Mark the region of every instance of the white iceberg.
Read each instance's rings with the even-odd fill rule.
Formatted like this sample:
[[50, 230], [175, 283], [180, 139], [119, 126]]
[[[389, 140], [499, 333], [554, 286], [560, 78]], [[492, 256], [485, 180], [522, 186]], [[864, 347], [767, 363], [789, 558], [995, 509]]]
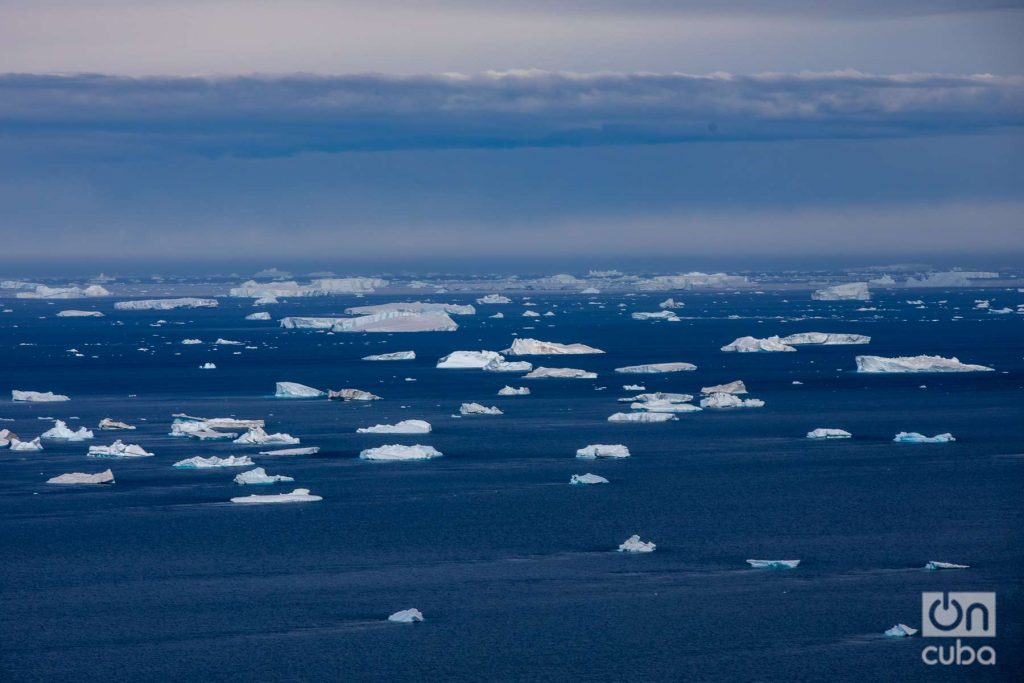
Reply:
[[527, 387], [518, 387], [518, 388], [506, 385], [496, 393], [500, 396], [517, 396], [530, 395], [532, 391]]
[[104, 317], [104, 313], [97, 311], [73, 310], [63, 310], [55, 314], [59, 317]]
[[735, 408], [756, 408], [765, 406], [764, 401], [759, 399], [744, 399], [738, 398], [735, 394], [721, 393], [713, 393], [701, 399], [700, 404], [702, 408], [724, 409]]
[[504, 413], [496, 407], [487, 407], [477, 403], [463, 403], [460, 407], [460, 415], [503, 415]]
[[18, 439], [17, 435], [8, 429], [0, 429], [0, 448], [5, 448], [9, 446], [11, 442]]
[[641, 540], [639, 535], [634, 535], [618, 546], [618, 552], [639, 553], [646, 553], [653, 552], [656, 548], [656, 544], [652, 542], [645, 542]]
[[502, 312], [498, 312], [488, 317], [494, 319], [502, 319], [504, 318], [504, 314]]
[[87, 297], [96, 297], [109, 296], [110, 292], [103, 287], [98, 285], [93, 285], [83, 288], [75, 286], [61, 287], [51, 287], [43, 285], [37, 285], [32, 292], [23, 291], [16, 294], [16, 298], [23, 299], [75, 299]]
[[341, 318], [337, 319], [331, 329], [335, 332], [356, 333], [360, 332], [371, 333], [404, 333], [441, 331], [448, 332], [455, 332], [459, 326], [447, 313], [439, 312], [431, 312], [423, 313], [404, 311], [388, 311], [351, 318]]
[[181, 469], [201, 469], [229, 467], [251, 466], [255, 464], [248, 456], [229, 456], [225, 458], [214, 456], [206, 458], [198, 456], [177, 462], [172, 466]]
[[328, 399], [332, 400], [353, 401], [367, 401], [382, 400], [382, 397], [363, 390], [352, 388], [345, 388], [336, 391], [331, 389], [328, 393]]
[[416, 357], [415, 351], [400, 351], [388, 353], [369, 355], [362, 358], [365, 361], [391, 361], [414, 360]]
[[409, 420], [403, 420], [395, 424], [378, 424], [371, 427], [359, 428], [355, 429], [357, 433], [381, 433], [404, 434], [424, 434], [432, 432], [432, 427], [430, 423], [423, 420], [411, 419]]
[[43, 448], [40, 437], [37, 437], [30, 441], [22, 441], [16, 438], [10, 440], [10, 451], [41, 451]]
[[527, 338], [518, 338], [513, 341], [512, 346], [503, 352], [513, 356], [534, 355], [566, 355], [589, 354], [603, 354], [605, 351], [580, 343], [564, 344], [553, 342], [548, 342]]
[[215, 299], [187, 297], [182, 298], [138, 300], [118, 302], [113, 305], [116, 310], [169, 310], [179, 308], [190, 308], [213, 307], [219, 306], [219, 302]]
[[665, 363], [646, 364], [616, 368], [614, 372], [629, 374], [653, 374], [677, 372], [694, 371], [698, 367], [690, 363], [682, 362], [669, 362]]
[[214, 363], [210, 362], [206, 362], [200, 366], [199, 365], [199, 369], [209, 370], [216, 369], [216, 365]]
[[441, 452], [430, 446], [390, 444], [362, 450], [358, 458], [366, 460], [389, 461], [424, 460], [443, 456]]
[[233, 503], [246, 504], [277, 504], [290, 503], [313, 502], [323, 501], [322, 497], [310, 494], [310, 489], [294, 489], [291, 493], [287, 493], [264, 495], [253, 495], [241, 497], [234, 497], [229, 500]]
[[681, 302], [676, 302], [673, 298], [669, 298], [659, 304], [659, 307], [663, 309], [672, 309], [681, 308], [685, 306], [685, 304]]
[[342, 318], [328, 317], [284, 317], [279, 322], [281, 327], [287, 329], [330, 329]]
[[264, 451], [259, 451], [257, 455], [264, 456], [290, 456], [311, 455], [316, 454], [320, 451], [320, 447], [312, 446], [314, 447], [305, 447], [285, 449], [279, 449]]
[[887, 637], [909, 637], [914, 635], [919, 631], [903, 623], [899, 623], [884, 631], [884, 635]]
[[678, 413], [701, 412], [702, 408], [688, 403], [675, 401], [666, 401], [649, 400], [632, 403], [630, 409], [636, 411], [644, 411], [656, 413]]
[[600, 290], [594, 287], [588, 287], [580, 291], [580, 294], [589, 295], [600, 294]]
[[728, 383], [710, 386], [701, 388], [700, 392], [703, 394], [711, 394], [720, 393], [735, 394], [739, 395], [748, 393], [743, 380], [736, 380]]
[[864, 335], [848, 333], [834, 333], [808, 332], [789, 335], [780, 339], [781, 343], [794, 346], [803, 345], [857, 345], [870, 343], [871, 337]]
[[811, 298], [815, 300], [826, 301], [837, 301], [846, 300], [867, 301], [871, 299], [869, 288], [867, 282], [855, 282], [845, 284], [837, 285], [820, 289], [812, 293]]
[[472, 305], [467, 305], [440, 303], [410, 302], [399, 302], [346, 308], [344, 313], [352, 315], [370, 315], [393, 312], [418, 313], [444, 313], [454, 315], [473, 315], [477, 312]]
[[924, 568], [928, 570], [950, 570], [965, 569], [969, 568], [969, 565], [965, 565], [939, 561], [928, 561]]
[[665, 422], [679, 419], [674, 414], [670, 413], [647, 412], [625, 413], [620, 412], [612, 415], [606, 419], [610, 422], [625, 422], [654, 423]]
[[993, 368], [981, 365], [966, 364], [959, 361], [956, 357], [948, 358], [937, 356], [922, 355], [903, 357], [891, 357], [869, 356], [856, 356], [857, 373], [924, 373], [993, 371]]
[[795, 348], [784, 343], [776, 336], [760, 339], [750, 336], [747, 336], [738, 338], [729, 344], [721, 347], [721, 351], [726, 352], [737, 352], [741, 353], [762, 352], [796, 352]]
[[387, 287], [388, 281], [379, 278], [352, 277], [348, 278], [322, 278], [314, 280], [309, 285], [301, 285], [294, 281], [279, 281], [260, 283], [254, 280], [247, 281], [238, 287], [229, 289], [229, 296], [258, 299], [325, 296], [339, 294], [359, 294], [372, 293], [378, 288]]
[[521, 315], [524, 317], [540, 317], [540, 314], [536, 312], [531, 310], [527, 310]]
[[951, 433], [944, 433], [929, 437], [916, 432], [899, 432], [892, 441], [900, 443], [944, 443], [953, 442], [956, 440]]
[[116, 482], [112, 470], [108, 469], [103, 472], [93, 474], [83, 473], [67, 473], [48, 479], [46, 483], [51, 484], [71, 485], [86, 484], [112, 484]]
[[547, 378], [566, 379], [593, 379], [597, 378], [597, 373], [571, 368], [557, 368], [537, 367], [527, 374], [523, 376], [523, 379], [543, 379]]
[[800, 564], [801, 560], [767, 560], [749, 559], [745, 561], [753, 568], [768, 569], [791, 569], [796, 568]]
[[632, 397], [618, 398], [619, 402], [667, 403], [679, 404], [688, 402], [692, 400], [693, 396], [689, 394], [668, 392], [642, 393]]
[[181, 341], [181, 345], [199, 345], [203, 343], [202, 340], [195, 338], [186, 338]]
[[300, 444], [300, 439], [285, 433], [279, 433], [269, 434], [261, 427], [251, 427], [247, 433], [234, 440], [233, 443], [241, 445], [271, 445], [275, 444], [288, 445]]
[[219, 338], [215, 340], [214, 345], [244, 345], [244, 343], [237, 341], [223, 338]]
[[275, 398], [314, 398], [326, 396], [326, 392], [322, 391], [318, 389], [294, 382], [276, 382], [275, 393]]
[[249, 314], [245, 316], [245, 320], [254, 321], [267, 321], [271, 320], [271, 316], [269, 312], [262, 311]]
[[114, 443], [108, 446], [90, 446], [86, 457], [105, 458], [151, 457], [155, 454], [145, 451], [140, 445], [130, 444], [126, 444], [117, 439]]
[[807, 433], [806, 438], [813, 439], [847, 439], [852, 438], [852, 434], [849, 432], [841, 429], [829, 428], [817, 428]]
[[31, 391], [11, 390], [12, 401], [23, 402], [53, 402], [70, 401], [69, 397], [65, 395], [55, 394], [52, 392], [41, 392]]
[[436, 367], [440, 369], [481, 369], [493, 362], [500, 362], [504, 361], [504, 357], [500, 354], [494, 351], [481, 350], [483, 351], [455, 351], [445, 356], [438, 360]]
[[729, 275], [724, 273], [709, 274], [700, 272], [692, 272], [684, 274], [657, 276], [637, 281], [636, 285], [639, 290], [646, 291], [687, 290], [698, 288], [730, 289], [744, 286], [748, 284], [748, 278], [744, 276]]
[[576, 474], [572, 475], [569, 483], [573, 485], [581, 485], [604, 484], [609, 483], [609, 480], [601, 476], [590, 473], [580, 475]]
[[506, 296], [495, 294], [489, 294], [475, 300], [477, 304], [511, 304], [512, 300]]
[[652, 320], [664, 320], [670, 322], [680, 322], [680, 318], [676, 314], [669, 310], [665, 310], [657, 312], [634, 312], [630, 315], [632, 319], [641, 321]]
[[401, 623], [413, 623], [425, 621], [422, 614], [418, 609], [412, 608], [400, 611], [393, 614], [388, 617], [388, 622]]
[[85, 427], [81, 427], [77, 430], [73, 430], [67, 427], [66, 423], [61, 420], [56, 420], [52, 428], [44, 432], [41, 436], [42, 439], [73, 441], [80, 441], [94, 438], [93, 432]]
[[577, 449], [575, 457], [588, 459], [603, 458], [625, 458], [630, 457], [630, 452], [627, 446], [619, 444], [592, 444], [583, 448]]
[[111, 418], [102, 418], [97, 426], [101, 430], [135, 430], [136, 427], [126, 423], [114, 420]]
[[241, 485], [267, 485], [282, 482], [292, 482], [295, 478], [282, 475], [267, 475], [264, 468], [259, 467], [239, 474], [234, 477], [234, 483]]
[[530, 372], [533, 368], [532, 362], [524, 361], [516, 361], [494, 360], [484, 365], [482, 370], [486, 372]]

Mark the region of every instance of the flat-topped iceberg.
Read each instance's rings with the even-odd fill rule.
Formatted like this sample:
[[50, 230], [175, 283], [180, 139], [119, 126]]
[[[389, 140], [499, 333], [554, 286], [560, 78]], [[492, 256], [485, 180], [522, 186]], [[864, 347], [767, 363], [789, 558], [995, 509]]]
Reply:
[[271, 316], [269, 312], [262, 311], [249, 314], [245, 316], [245, 320], [252, 321], [267, 321], [271, 320]]
[[527, 387], [518, 387], [518, 388], [507, 385], [500, 389], [497, 393], [500, 396], [517, 396], [530, 395], [532, 391]]
[[547, 378], [566, 379], [593, 379], [597, 378], [597, 373], [571, 368], [557, 368], [537, 367], [527, 374], [523, 376], [523, 379], [543, 379]]
[[443, 303], [411, 302], [398, 302], [345, 308], [345, 313], [352, 315], [371, 315], [380, 313], [395, 312], [424, 313], [445, 313], [453, 315], [473, 315], [477, 312], [472, 305], [466, 305]]
[[504, 357], [497, 352], [485, 350], [477, 351], [460, 351], [453, 352], [438, 360], [436, 367], [440, 369], [481, 369], [493, 362], [500, 362], [504, 361]]
[[637, 553], [646, 553], [653, 552], [656, 548], [656, 544], [652, 542], [645, 542], [641, 540], [639, 535], [634, 535], [618, 546], [618, 552]]
[[331, 329], [335, 332], [356, 333], [360, 332], [371, 333], [404, 333], [441, 331], [448, 332], [455, 332], [459, 326], [446, 312], [417, 312], [396, 310], [377, 313], [351, 318], [341, 318], [337, 319]]
[[871, 299], [869, 288], [867, 282], [853, 282], [819, 289], [812, 293], [811, 298], [815, 300], [826, 301], [839, 301], [844, 300], [867, 301]]
[[432, 432], [432, 427], [430, 423], [423, 420], [412, 419], [408, 420], [403, 420], [395, 424], [379, 424], [369, 427], [357, 428], [356, 433], [381, 433], [404, 434], [424, 434]]
[[12, 401], [21, 402], [57, 402], [68, 401], [71, 399], [68, 396], [54, 393], [52, 391], [44, 392], [13, 390], [11, 391]]
[[362, 357], [362, 360], [367, 361], [391, 361], [414, 360], [416, 357], [415, 351], [400, 351], [381, 354], [375, 354]]
[[388, 618], [388, 622], [399, 623], [413, 623], [425, 621], [422, 613], [417, 609], [411, 608], [409, 609], [403, 610], [390, 615]]
[[67, 310], [63, 310], [57, 313], [57, 317], [104, 317], [104, 313], [98, 311], [74, 310], [71, 309]]
[[51, 287], [43, 285], [37, 285], [34, 290], [30, 292], [26, 291], [18, 292], [15, 298], [22, 299], [74, 299], [90, 297], [99, 297], [110, 296], [110, 292], [100, 285], [93, 285], [83, 288], [77, 286], [59, 287]]
[[87, 485], [108, 484], [116, 483], [112, 470], [108, 469], [102, 472], [93, 474], [74, 472], [76, 473], [67, 473], [48, 479], [46, 483], [51, 484], [70, 485], [89, 484]]
[[939, 356], [922, 355], [903, 357], [885, 357], [864, 355], [855, 357], [858, 373], [929, 373], [952, 372], [970, 372], [993, 371], [993, 368], [981, 365], [966, 364], [959, 361], [957, 357], [947, 358]]
[[512, 300], [507, 296], [496, 294], [489, 294], [475, 300], [477, 304], [511, 304]]
[[114, 420], [111, 418], [102, 418], [97, 425], [100, 430], [135, 430], [136, 427], [123, 422]]
[[199, 345], [203, 343], [201, 339], [193, 338], [187, 338], [179, 342], [183, 345]]
[[871, 338], [869, 336], [849, 333], [835, 333], [807, 332], [789, 335], [780, 339], [781, 343], [794, 346], [803, 345], [857, 345], [870, 343]]
[[754, 408], [763, 407], [765, 404], [763, 400], [751, 398], [749, 399], [742, 399], [733, 394], [728, 393], [713, 393], [701, 399], [700, 404], [702, 408], [722, 409], [737, 408]]
[[609, 483], [609, 480], [601, 476], [590, 473], [580, 475], [576, 473], [572, 475], [569, 483], [573, 485], [582, 485], [605, 484]]
[[239, 341], [222, 338], [215, 339], [214, 345], [244, 345], [244, 343]]
[[275, 398], [314, 398], [326, 396], [326, 392], [309, 386], [293, 382], [276, 382], [275, 393]]
[[635, 320], [645, 321], [648, 320], [662, 320], [670, 322], [680, 322], [680, 318], [676, 314], [669, 310], [662, 310], [664, 311], [652, 312], [635, 312], [631, 313], [631, 318]]
[[121, 458], [144, 457], [154, 457], [153, 453], [147, 451], [140, 446], [135, 444], [125, 444], [121, 440], [117, 440], [109, 446], [90, 446], [88, 450], [87, 457], [103, 458]]
[[951, 433], [944, 433], [929, 437], [916, 432], [899, 432], [893, 439], [894, 442], [903, 443], [944, 443], [953, 442], [956, 440]]
[[694, 371], [698, 368], [694, 364], [683, 362], [668, 362], [664, 363], [646, 364], [620, 367], [615, 369], [615, 372], [629, 374], [652, 374], [667, 373], [689, 371]]
[[642, 393], [632, 397], [618, 398], [619, 402], [669, 403], [673, 403], [677, 404], [686, 403], [692, 400], [693, 396], [689, 394], [668, 392]]
[[311, 455], [316, 454], [320, 451], [320, 447], [314, 446], [312, 447], [306, 447], [283, 449], [277, 449], [265, 451], [259, 451], [257, 455], [264, 456], [290, 456]]
[[665, 422], [679, 419], [673, 413], [647, 412], [623, 413], [619, 412], [612, 415], [606, 419], [610, 422], [625, 422], [654, 423]]
[[269, 298], [312, 297], [339, 294], [357, 294], [372, 293], [378, 288], [387, 287], [388, 281], [378, 278], [350, 277], [348, 278], [322, 278], [314, 280], [309, 285], [301, 285], [295, 281], [279, 281], [260, 283], [254, 280], [247, 281], [238, 287], [229, 289], [229, 296], [260, 299]]
[[928, 561], [924, 568], [928, 570], [949, 570], [966, 569], [970, 567], [969, 565], [958, 564], [940, 561]]
[[215, 299], [187, 297], [180, 298], [139, 300], [116, 302], [113, 307], [117, 310], [135, 311], [142, 310], [170, 310], [180, 308], [194, 308], [219, 307], [219, 302]]
[[300, 439], [285, 433], [279, 433], [269, 434], [261, 427], [252, 427], [243, 435], [232, 442], [241, 445], [266, 445], [270, 444], [293, 445], [300, 443]]
[[94, 438], [93, 432], [85, 427], [81, 427], [77, 430], [71, 430], [63, 420], [56, 420], [53, 427], [42, 434], [40, 438], [52, 440], [81, 441]]
[[[255, 427], [265, 427], [265, 421], [261, 419], [243, 419], [228, 417], [204, 418], [191, 416], [181, 413], [173, 414], [174, 421], [172, 425], [172, 432], [174, 425], [181, 425], [183, 430], [187, 430], [186, 425], [191, 425], [198, 428], [215, 429], [247, 429]], [[171, 433], [172, 437], [178, 435]]]
[[381, 400], [383, 398], [368, 391], [352, 388], [345, 388], [338, 390], [330, 390], [328, 393], [328, 400], [355, 401], [370, 401]]
[[244, 504], [277, 504], [311, 502], [317, 502], [323, 500], [321, 496], [311, 495], [309, 489], [301, 488], [288, 493], [264, 495], [253, 495], [241, 497], [234, 497], [229, 500], [233, 503]]
[[806, 438], [813, 439], [847, 439], [852, 438], [852, 434], [849, 432], [841, 429], [829, 428], [817, 428], [807, 433]]
[[678, 413], [701, 412], [702, 408], [688, 403], [675, 401], [666, 401], [648, 400], [631, 403], [630, 409], [636, 411], [644, 411], [656, 413]]
[[329, 330], [342, 318], [332, 317], [302, 317], [288, 316], [280, 319], [279, 324], [282, 328], [289, 329], [314, 329], [319, 330], [324, 329]]
[[915, 635], [919, 629], [915, 629], [905, 624], [899, 623], [884, 631], [884, 636], [889, 637], [909, 637]]
[[223, 458], [215, 456], [205, 458], [197, 456], [192, 458], [187, 459], [174, 463], [173, 467], [181, 469], [203, 469], [229, 467], [252, 466], [255, 464], [248, 456], [230, 456]]
[[10, 439], [10, 451], [41, 451], [43, 448], [40, 437], [36, 437], [30, 441], [22, 441], [17, 438]]
[[795, 348], [782, 342], [778, 336], [772, 336], [767, 338], [761, 339], [750, 336], [745, 336], [739, 338], [728, 344], [721, 347], [721, 351], [726, 352], [751, 353], [758, 352], [796, 352]]
[[268, 485], [280, 482], [292, 482], [295, 478], [282, 475], [268, 475], [261, 466], [256, 468], [239, 474], [234, 477], [234, 483], [241, 485]]
[[442, 453], [431, 446], [390, 444], [362, 450], [358, 458], [365, 460], [392, 461], [423, 460], [441, 457]]
[[564, 344], [553, 342], [548, 342], [527, 338], [518, 338], [513, 341], [512, 346], [503, 352], [513, 356], [534, 355], [567, 355], [590, 354], [604, 354], [603, 350], [580, 343]]
[[753, 568], [766, 569], [794, 569], [800, 564], [801, 560], [769, 560], [749, 559], [745, 561]]
[[739, 395], [748, 393], [747, 388], [742, 380], [737, 380], [728, 383], [710, 386], [701, 388], [700, 392], [703, 394], [713, 394], [720, 393], [735, 394]]
[[742, 287], [748, 284], [747, 276], [730, 275], [723, 273], [717, 273], [711, 274], [699, 272], [691, 272], [685, 274], [657, 276], [637, 281], [636, 286], [640, 291], [688, 290], [698, 288], [716, 288], [720, 289]]
[[532, 362], [524, 361], [515, 361], [493, 360], [482, 367], [482, 370], [486, 372], [530, 372], [533, 368]]
[[592, 444], [585, 447], [578, 449], [575, 457], [587, 459], [604, 458], [625, 458], [630, 457], [630, 452], [627, 446], [619, 444]]
[[501, 410], [496, 407], [487, 407], [477, 403], [463, 403], [460, 407], [460, 415], [492, 415], [496, 416], [505, 414]]

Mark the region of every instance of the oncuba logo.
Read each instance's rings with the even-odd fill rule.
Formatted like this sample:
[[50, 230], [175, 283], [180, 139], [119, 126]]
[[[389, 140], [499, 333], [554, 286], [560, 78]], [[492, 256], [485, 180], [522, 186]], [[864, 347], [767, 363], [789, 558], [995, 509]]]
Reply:
[[976, 648], [961, 642], [960, 638], [996, 637], [996, 594], [992, 592], [923, 592], [922, 597], [922, 637], [956, 638], [955, 644], [946, 645], [931, 645], [924, 648], [921, 655], [922, 661], [928, 665], [954, 665], [965, 666], [977, 663], [981, 665], [996, 665], [995, 649], [987, 645]]

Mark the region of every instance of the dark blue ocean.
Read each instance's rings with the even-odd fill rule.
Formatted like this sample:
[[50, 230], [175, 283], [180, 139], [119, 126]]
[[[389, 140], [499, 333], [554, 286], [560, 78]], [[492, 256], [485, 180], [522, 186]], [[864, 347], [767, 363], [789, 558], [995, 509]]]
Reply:
[[[665, 296], [531, 294], [547, 318], [522, 318], [523, 304], [482, 306], [453, 333], [371, 335], [282, 330], [275, 320], [284, 315], [338, 315], [348, 306], [399, 300], [395, 295], [294, 300], [271, 307], [273, 322], [244, 321], [250, 301], [223, 298], [218, 309], [115, 313], [112, 301], [0, 301], [0, 369], [0, 425], [30, 439], [51, 426], [46, 416], [92, 427], [105, 416], [135, 424], [136, 432], [98, 432], [91, 443], [46, 443], [42, 453], [0, 452], [0, 679], [7, 681], [362, 681], [393, 680], [666, 681], [908, 681], [967, 678], [1021, 680], [1024, 629], [1024, 315], [994, 315], [971, 307], [981, 297], [1010, 307], [1024, 300], [1017, 291], [921, 291], [880, 293], [864, 313], [857, 302], [811, 302], [805, 292], [673, 294], [686, 303], [680, 323], [631, 321], [630, 311], [653, 311]], [[179, 471], [170, 466], [185, 457], [253, 453], [258, 449], [169, 438], [171, 414], [258, 418], [323, 450], [314, 457], [255, 458], [270, 473], [295, 477], [275, 489], [310, 488], [324, 502], [289, 506], [237, 506], [227, 500], [257, 491], [231, 483], [238, 469]], [[920, 660], [923, 638], [885, 639], [880, 633], [899, 621], [920, 628], [921, 591], [997, 591], [996, 667], [928, 667]], [[595, 370], [599, 379], [522, 381], [515, 375], [433, 368], [437, 358], [454, 350], [506, 349], [516, 335], [599, 346], [608, 354], [529, 359], [536, 364]], [[626, 384], [639, 382], [650, 391], [688, 392], [740, 378], [766, 408], [685, 414], [668, 424], [609, 424]], [[845, 331], [872, 335], [870, 346], [801, 347], [797, 353], [729, 354], [717, 350], [736, 336]], [[855, 374], [853, 357], [937, 354], [997, 368], [991, 373], [874, 376]], [[272, 398], [275, 381], [370, 390], [385, 399], [368, 404]], [[372, 463], [356, 458], [362, 448], [392, 442], [433, 444], [445, 457], [418, 463]], [[117, 438], [142, 445], [157, 457], [98, 461], [84, 457], [87, 447]], [[426, 436], [356, 435], [357, 427], [414, 418], [429, 420], [435, 432]], [[110, 466], [118, 483], [103, 487], [59, 487], [43, 483], [61, 472], [99, 472]], [[668, 361], [695, 362], [697, 372], [660, 375], [616, 375], [615, 366]], [[634, 457], [614, 462], [576, 460], [574, 450], [591, 443], [626, 443]], [[67, 403], [21, 404], [8, 400], [10, 389], [59, 392], [73, 398]], [[953, 432], [955, 444], [893, 444], [898, 431]], [[633, 533], [657, 543], [656, 553], [631, 556], [613, 550]], [[751, 570], [746, 558], [800, 558], [796, 571]], [[812, 442], [803, 435], [815, 427], [840, 427], [855, 434], [851, 441]], [[452, 418], [467, 400], [500, 407], [505, 416]], [[415, 362], [370, 363], [363, 355], [412, 349]], [[389, 624], [386, 616], [412, 606], [425, 613], [424, 624]], [[605, 475], [610, 486], [569, 486], [572, 473]], [[970, 564], [966, 571], [923, 572], [928, 559]], [[64, 308], [96, 308], [104, 319], [55, 318]], [[504, 384], [532, 387], [529, 397], [496, 397]], [[471, 304], [475, 296], [435, 295], [432, 300]], [[258, 347], [210, 346], [220, 336]], [[188, 336], [207, 343], [183, 347]]]

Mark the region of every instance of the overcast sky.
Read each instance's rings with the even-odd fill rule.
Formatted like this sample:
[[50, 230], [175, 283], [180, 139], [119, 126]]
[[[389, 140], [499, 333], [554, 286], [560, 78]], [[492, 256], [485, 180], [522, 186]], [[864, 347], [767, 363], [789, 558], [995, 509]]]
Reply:
[[1019, 2], [735, 1], [604, 0], [232, 1], [99, 0], [95, 2], [0, 0], [0, 263], [80, 260], [101, 265], [137, 261], [333, 262], [377, 265], [531, 258], [608, 264], [656, 255], [706, 263], [793, 257], [877, 261], [963, 258], [965, 263], [1024, 252], [1024, 9]]

